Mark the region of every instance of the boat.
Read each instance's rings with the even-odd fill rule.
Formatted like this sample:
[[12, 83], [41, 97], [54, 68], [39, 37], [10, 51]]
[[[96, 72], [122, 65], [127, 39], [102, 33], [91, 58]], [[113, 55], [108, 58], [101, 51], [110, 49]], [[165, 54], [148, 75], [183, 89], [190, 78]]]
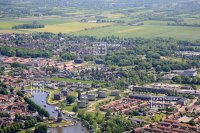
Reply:
[[56, 106], [55, 108], [56, 112], [58, 109]]
[[48, 105], [45, 104], [42, 106], [46, 107]]
[[70, 124], [70, 126], [74, 126], [74, 124]]
[[54, 111], [51, 112], [54, 113]]

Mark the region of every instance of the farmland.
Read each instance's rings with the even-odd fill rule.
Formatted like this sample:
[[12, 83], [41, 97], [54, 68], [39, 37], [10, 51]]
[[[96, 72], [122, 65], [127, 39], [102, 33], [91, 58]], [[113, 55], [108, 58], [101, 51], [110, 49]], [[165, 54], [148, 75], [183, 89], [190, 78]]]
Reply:
[[[0, 20], [0, 33], [7, 32], [49, 32], [56, 33], [60, 32], [65, 33], [75, 32], [83, 30], [86, 30], [92, 28], [104, 27], [105, 26], [112, 25], [112, 23], [84, 23], [76, 21], [71, 20], [66, 18], [54, 17], [44, 17], [43, 19], [41, 18], [27, 18], [15, 19], [7, 21], [3, 20]], [[32, 21], [36, 21], [41, 24], [44, 24], [45, 26], [45, 28], [33, 29], [26, 29], [14, 30], [13, 31], [12, 26], [21, 24], [26, 23], [31, 23]]]
[[65, 33], [75, 32], [88, 29], [93, 28], [95, 28], [109, 25], [111, 24], [107, 23], [102, 24], [92, 23], [85, 23], [75, 22], [71, 22], [69, 23], [65, 23], [52, 25], [48, 25], [44, 28], [29, 30], [23, 30], [26, 31], [30, 31], [45, 32], [49, 32], [56, 33], [60, 32]]
[[[35, 29], [24, 29], [14, 30], [13, 31], [12, 26], [25, 23], [30, 22], [34, 20], [34, 18], [26, 19], [20, 19], [14, 22], [14, 20], [4, 21], [6, 20], [0, 21], [0, 33], [19, 32], [51, 32], [56, 33], [60, 32], [65, 33], [70, 33], [76, 35], [84, 35], [100, 37], [110, 36], [127, 37], [136, 37], [153, 38], [158, 37], [167, 38], [171, 38], [187, 40], [198, 40], [200, 37], [200, 27], [175, 26], [168, 26], [166, 21], [144, 21], [144, 25], [138, 26], [129, 26], [126, 24], [101, 23], [85, 23], [79, 22], [75, 20], [73, 21], [66, 18], [60, 18], [55, 17], [51, 18], [39, 19], [36, 21], [38, 22], [45, 25], [45, 28]], [[187, 22], [193, 23], [197, 22], [197, 19], [187, 19], [186, 18]]]
[[142, 26], [128, 26], [118, 25], [107, 27], [85, 31], [80, 31], [82, 32], [75, 33], [75, 35], [87, 35], [91, 36], [93, 35], [99, 37], [107, 36], [112, 35], [122, 37], [137, 37], [152, 38], [156, 37], [171, 38], [181, 39], [188, 40], [196, 40], [200, 38], [200, 28], [192, 27], [173, 26], [171, 26], [163, 25], [162, 23], [152, 24], [148, 24], [148, 23]]
[[[117, 2], [112, 4], [108, 1], [104, 4], [96, 2], [88, 4], [81, 1], [78, 5], [72, 1], [70, 6], [59, 6], [59, 4], [65, 5], [65, 2], [63, 0], [57, 3], [50, 3], [44, 8], [40, 8], [39, 2], [42, 5], [44, 1], [38, 1], [38, 3], [30, 4], [21, 2], [27, 7], [23, 7], [27, 10], [31, 10], [32, 14], [28, 14], [21, 13], [19, 9], [15, 9], [20, 12], [12, 14], [7, 12], [2, 8], [4, 13], [0, 17], [0, 33], [19, 32], [27, 33], [34, 32], [49, 32], [56, 33], [60, 32], [68, 34], [78, 35], [86, 35], [100, 37], [110, 36], [125, 37], [130, 37], [153, 38], [157, 37], [168, 38], [173, 38], [181, 40], [199, 40], [200, 36], [200, 13], [198, 9], [195, 5], [188, 3], [181, 3], [180, 7], [172, 6], [169, 0], [169, 5], [163, 5], [163, 3], [156, 3], [161, 6], [155, 9], [154, 6], [157, 6], [152, 3], [152, 7], [143, 7], [141, 3], [136, 4], [134, 8], [131, 6], [132, 2], [126, 1], [123, 4], [121, 8], [119, 8]], [[11, 26], [29, 23], [34, 22], [32, 21], [36, 21], [40, 24], [45, 25], [45, 28], [31, 29], [23, 29], [13, 30]], [[98, 23], [91, 23], [88, 21], [98, 21]], [[116, 7], [111, 5], [116, 3]], [[81, 22], [81, 20], [86, 20], [85, 22]], [[138, 23], [142, 23], [142, 25], [137, 25]], [[52, 9], [52, 4], [55, 5]], [[37, 4], [38, 8], [35, 8]]]

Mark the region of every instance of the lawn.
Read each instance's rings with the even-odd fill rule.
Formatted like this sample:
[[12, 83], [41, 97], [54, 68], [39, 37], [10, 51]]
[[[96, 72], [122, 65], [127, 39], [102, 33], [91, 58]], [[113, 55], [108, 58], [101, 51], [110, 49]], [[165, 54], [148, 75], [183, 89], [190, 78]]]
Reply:
[[88, 81], [86, 80], [79, 80], [67, 78], [48, 78], [48, 80], [61, 82], [64, 81], [71, 83], [76, 83], [80, 82], [86, 84], [91, 84], [95, 82], [89, 80]]
[[198, 90], [200, 90], [200, 85], [196, 85]]
[[59, 92], [61, 91], [58, 89], [57, 90], [53, 90], [49, 91], [49, 95], [46, 100], [48, 104], [55, 105], [61, 102], [62, 101], [64, 100], [57, 101], [59, 100], [53, 100], [54, 93], [55, 94]]
[[174, 57], [166, 57], [162, 60], [167, 60], [175, 62], [185, 62], [185, 60], [180, 59], [182, 58]]

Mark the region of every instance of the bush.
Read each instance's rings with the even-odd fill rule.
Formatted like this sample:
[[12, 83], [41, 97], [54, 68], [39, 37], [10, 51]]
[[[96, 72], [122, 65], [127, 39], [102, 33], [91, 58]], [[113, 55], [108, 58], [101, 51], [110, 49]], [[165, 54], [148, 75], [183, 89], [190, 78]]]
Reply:
[[36, 125], [35, 129], [35, 133], [47, 133], [47, 128], [48, 130], [47, 124], [41, 123], [43, 124], [40, 124]]

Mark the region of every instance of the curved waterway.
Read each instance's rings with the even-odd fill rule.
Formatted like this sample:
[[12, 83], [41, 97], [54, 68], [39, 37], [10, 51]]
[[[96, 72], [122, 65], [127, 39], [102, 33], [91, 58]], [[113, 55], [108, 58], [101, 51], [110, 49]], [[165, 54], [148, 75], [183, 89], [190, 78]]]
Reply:
[[[57, 112], [56, 110], [55, 112], [55, 106], [51, 105], [48, 105], [46, 102], [46, 98], [48, 95], [48, 93], [44, 92], [46, 93], [41, 93], [31, 94], [34, 96], [30, 99], [32, 100], [37, 104], [42, 107], [44, 108], [49, 112], [50, 116], [56, 117], [58, 113]], [[78, 121], [74, 126], [64, 127], [49, 128], [48, 131], [51, 133], [88, 133], [87, 129], [84, 127], [82, 125], [80, 121]], [[63, 115], [63, 118], [66, 119], [66, 118], [70, 121], [74, 122], [75, 120], [72, 118], [65, 115]], [[44, 103], [47, 106], [45, 107], [44, 107]]]

